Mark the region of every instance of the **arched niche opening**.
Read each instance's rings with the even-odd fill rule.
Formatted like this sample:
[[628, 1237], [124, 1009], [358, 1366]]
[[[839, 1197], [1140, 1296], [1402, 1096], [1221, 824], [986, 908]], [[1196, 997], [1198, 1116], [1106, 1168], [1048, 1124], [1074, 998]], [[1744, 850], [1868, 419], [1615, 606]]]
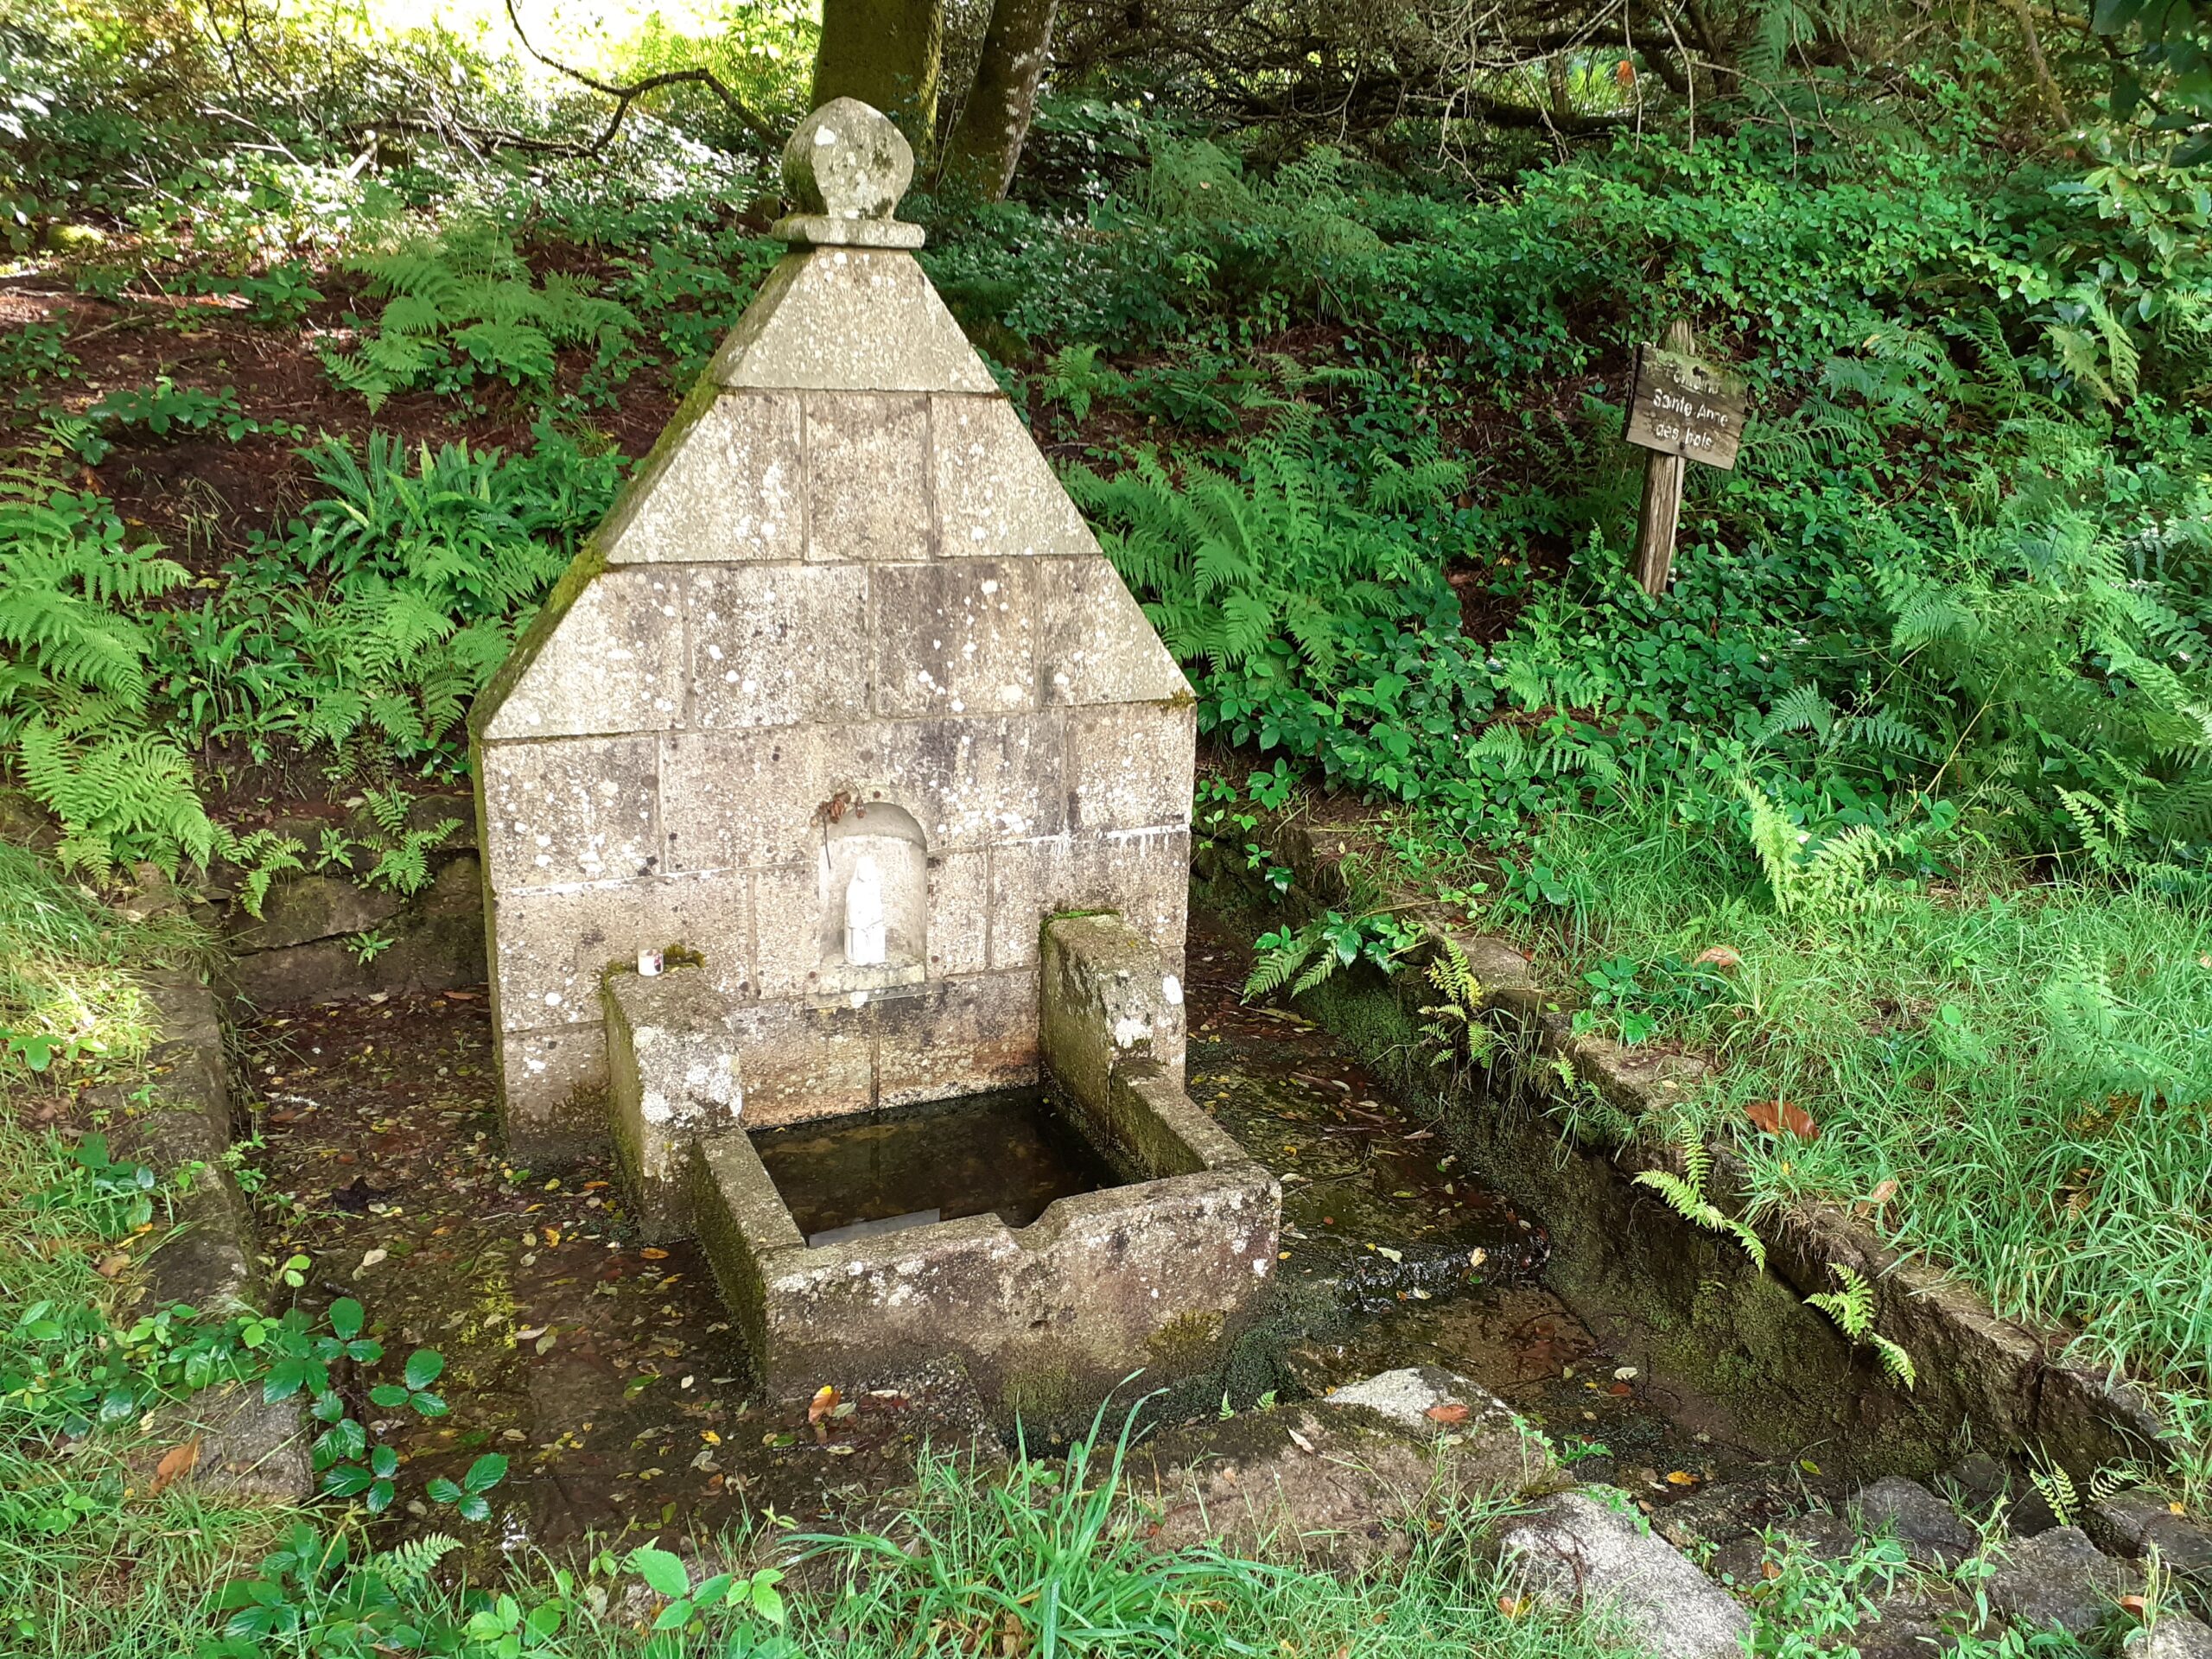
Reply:
[[927, 898], [926, 850], [920, 825], [910, 812], [892, 802], [878, 801], [853, 805], [825, 826], [818, 862], [819, 985], [830, 991], [918, 982], [925, 973]]

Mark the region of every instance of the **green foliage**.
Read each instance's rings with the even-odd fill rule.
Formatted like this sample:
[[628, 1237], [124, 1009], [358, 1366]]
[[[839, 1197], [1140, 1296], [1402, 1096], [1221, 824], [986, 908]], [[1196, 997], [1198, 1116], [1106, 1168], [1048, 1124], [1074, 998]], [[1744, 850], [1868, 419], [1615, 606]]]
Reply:
[[297, 436], [295, 428], [283, 422], [265, 424], [248, 416], [240, 407], [234, 387], [211, 391], [177, 385], [165, 375], [150, 386], [107, 391], [65, 423], [71, 448], [86, 462], [98, 465], [111, 450], [117, 429], [137, 429], [160, 438], [181, 432], [214, 431], [233, 442], [249, 434], [272, 433], [280, 436]]
[[1749, 808], [1749, 835], [1777, 910], [1782, 915], [1821, 917], [1861, 912], [1878, 906], [1886, 897], [1875, 879], [1896, 847], [1895, 840], [1866, 823], [1853, 825], [1815, 845], [1812, 832], [1802, 830], [1769, 798], [1758, 785], [1746, 779], [1740, 786]]
[[1830, 1264], [1842, 1287], [1838, 1291], [1806, 1296], [1807, 1304], [1827, 1314], [1853, 1343], [1866, 1343], [1875, 1350], [1884, 1371], [1895, 1382], [1910, 1390], [1917, 1379], [1913, 1362], [1906, 1351], [1874, 1330], [1875, 1300], [1873, 1284], [1850, 1265], [1839, 1262]]
[[1732, 950], [1731, 995], [1669, 1014], [1667, 1038], [1718, 1063], [1700, 1105], [1710, 1122], [1741, 1122], [1748, 1107], [1785, 1100], [1817, 1125], [1818, 1136], [1745, 1135], [1735, 1143], [1748, 1171], [1747, 1217], [1815, 1201], [1863, 1204], [1891, 1247], [1949, 1265], [2007, 1317], [2074, 1326], [2081, 1359], [2126, 1368], [2170, 1396], [2201, 1468], [2212, 1421], [2200, 1403], [2212, 1389], [2212, 1255], [2196, 1225], [2202, 1209], [2202, 1105], [2212, 1094], [2202, 1038], [2212, 902], [2202, 891], [2026, 877], [2012, 861], [1969, 847], [1941, 884], [1899, 882], [1891, 903], [1809, 940], [1797, 919], [1778, 915], [1763, 878], [1737, 856], [1735, 836], [1648, 803], [1551, 826], [1546, 851], [1589, 882], [1590, 936], [1578, 944], [1554, 924], [1529, 934], [1573, 963]]
[[1242, 993], [1246, 1000], [1268, 995], [1287, 985], [1292, 997], [1303, 995], [1338, 970], [1363, 960], [1387, 975], [1400, 958], [1421, 942], [1420, 928], [1383, 910], [1352, 916], [1331, 909], [1300, 927], [1273, 930], [1255, 940], [1255, 962]]
[[1424, 973], [1442, 1001], [1421, 1009], [1427, 1021], [1421, 1029], [1439, 1051], [1431, 1058], [1433, 1065], [1480, 1063], [1499, 1046], [1497, 1034], [1481, 1020], [1487, 998], [1465, 949], [1450, 933], [1440, 931], [1431, 933], [1432, 954]]
[[[326, 493], [279, 537], [263, 536], [193, 609], [166, 602], [187, 574], [152, 548], [127, 546], [121, 522], [105, 499], [55, 486], [37, 469], [0, 474], [0, 740], [12, 741], [23, 783], [64, 823], [63, 861], [102, 878], [137, 858], [170, 871], [221, 855], [243, 868], [249, 907], [302, 849], [263, 831], [239, 837], [215, 824], [202, 804], [191, 754], [203, 745], [239, 741], [257, 757], [324, 749], [354, 768], [404, 763], [450, 774], [461, 764], [460, 724], [470, 698], [506, 655], [515, 632], [565, 564], [575, 537], [606, 510], [620, 473], [620, 457], [586, 452], [548, 429], [529, 457], [423, 446], [411, 456], [383, 435], [372, 435], [363, 455], [331, 439], [305, 453]], [[449, 830], [387, 825], [372, 879], [404, 893], [427, 880], [426, 855]]]
[[325, 352], [323, 363], [335, 382], [364, 396], [372, 411], [397, 390], [422, 387], [444, 393], [465, 388], [479, 378], [498, 378], [514, 387], [543, 387], [553, 378], [557, 349], [592, 346], [603, 363], [620, 352], [639, 325], [627, 307], [591, 293], [579, 280], [556, 272], [536, 282], [504, 229], [487, 220], [448, 224], [436, 237], [418, 237], [390, 251], [357, 255], [348, 264], [370, 277], [373, 291], [387, 297], [373, 333], [365, 327], [353, 353]]
[[175, 620], [163, 639], [160, 666], [178, 729], [193, 744], [239, 740], [264, 754], [283, 743], [452, 766], [467, 702], [505, 657], [516, 631], [566, 563], [574, 539], [611, 499], [620, 465], [544, 430], [532, 455], [515, 461], [454, 445], [408, 453], [385, 435], [372, 434], [362, 455], [332, 439], [304, 453], [326, 492], [282, 537], [266, 537], [227, 570], [224, 591]]
[[188, 580], [181, 566], [153, 556], [158, 549], [126, 549], [122, 523], [104, 499], [55, 486], [42, 469], [0, 469], [0, 741], [12, 741], [23, 783], [64, 824], [63, 863], [103, 876], [133, 857], [152, 858], [174, 874], [181, 855], [205, 863], [223, 841], [199, 801], [187, 755], [168, 736], [146, 728], [150, 694], [149, 631], [130, 612]]
[[1462, 468], [1430, 453], [1377, 467], [1366, 477], [1322, 431], [1291, 427], [1248, 446], [1232, 471], [1188, 461], [1176, 476], [1155, 452], [1140, 450], [1128, 468], [1110, 479], [1080, 468], [1068, 478], [1071, 493], [1103, 529], [1102, 543], [1177, 658], [1199, 670], [1201, 728], [1320, 765], [1348, 784], [1416, 799], [1450, 771], [1469, 716], [1488, 704], [1487, 678], [1456, 632], [1458, 603], [1433, 552], [1421, 545], [1414, 513], [1440, 505], [1463, 479]]
[[1760, 1272], [1765, 1270], [1765, 1246], [1749, 1226], [1720, 1211], [1705, 1192], [1712, 1166], [1711, 1154], [1705, 1143], [1703, 1132], [1694, 1120], [1686, 1116], [1679, 1119], [1670, 1137], [1681, 1165], [1681, 1174], [1664, 1170], [1646, 1170], [1636, 1174], [1635, 1184], [1656, 1192], [1681, 1217], [1704, 1230], [1734, 1238]]

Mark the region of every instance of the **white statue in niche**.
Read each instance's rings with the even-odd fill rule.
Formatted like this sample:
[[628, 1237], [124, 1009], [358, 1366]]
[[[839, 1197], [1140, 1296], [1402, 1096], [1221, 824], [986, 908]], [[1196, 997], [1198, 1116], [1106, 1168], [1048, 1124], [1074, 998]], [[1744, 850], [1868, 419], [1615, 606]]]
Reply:
[[874, 856], [863, 853], [856, 858], [845, 894], [845, 958], [851, 966], [880, 965], [887, 960], [887, 933], [883, 890], [879, 869]]

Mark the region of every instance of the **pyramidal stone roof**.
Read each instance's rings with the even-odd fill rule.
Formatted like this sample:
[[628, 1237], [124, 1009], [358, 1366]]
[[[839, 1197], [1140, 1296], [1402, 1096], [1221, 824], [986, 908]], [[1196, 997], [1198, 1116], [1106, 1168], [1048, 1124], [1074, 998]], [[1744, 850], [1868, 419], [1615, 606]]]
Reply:
[[[1182, 951], [1195, 711], [1187, 683], [912, 254], [921, 232], [891, 216], [912, 162], [887, 120], [846, 99], [809, 117], [786, 151], [786, 193], [798, 210], [776, 228], [792, 245], [473, 711], [493, 988], [511, 1136], [569, 1128], [588, 1138], [606, 1071], [598, 982], [610, 963], [678, 941], [701, 952], [715, 991], [751, 1010], [744, 1114], [753, 1122], [927, 1098], [1034, 1077], [1038, 925], [1054, 909], [1116, 909], [1178, 965]], [[845, 802], [895, 805], [918, 839], [927, 893], [912, 901], [915, 1048], [902, 1061], [882, 1020], [847, 995], [824, 887]], [[832, 1002], [871, 1034], [823, 1026]]]

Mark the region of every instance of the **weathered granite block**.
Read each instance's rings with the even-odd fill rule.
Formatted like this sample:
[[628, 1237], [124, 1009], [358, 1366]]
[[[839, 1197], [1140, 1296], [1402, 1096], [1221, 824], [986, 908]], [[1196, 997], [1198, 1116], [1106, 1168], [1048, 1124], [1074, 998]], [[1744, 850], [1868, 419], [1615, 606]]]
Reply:
[[879, 565], [873, 573], [878, 713], [896, 717], [1017, 712], [1036, 707], [1037, 609], [1032, 574], [1027, 563], [980, 559], [917, 565]]
[[1062, 715], [1057, 713], [878, 723], [855, 733], [842, 768], [833, 766], [827, 780], [855, 799], [885, 799], [904, 804], [919, 822], [931, 853], [989, 845], [1011, 839], [1057, 833], [1062, 823]]
[[934, 546], [933, 508], [929, 488], [927, 404], [920, 396], [817, 393], [805, 397], [808, 522], [806, 556], [811, 560], [926, 560]]
[[658, 1239], [691, 1231], [687, 1162], [700, 1138], [736, 1128], [744, 1109], [740, 1055], [728, 1018], [730, 1005], [698, 969], [679, 968], [652, 977], [620, 971], [608, 975], [602, 991], [606, 1020], [609, 1117], [617, 1160], [646, 1235]]
[[576, 738], [534, 743], [486, 746], [480, 756], [483, 852], [492, 881], [499, 889], [621, 879], [652, 874], [662, 855], [657, 812], [658, 760], [654, 736], [643, 734], [620, 739]]
[[749, 1125], [765, 1127], [870, 1109], [875, 1103], [876, 1018], [870, 1001], [865, 997], [814, 1004], [790, 1001], [747, 1005], [729, 1015], [747, 1078], [747, 1116]]
[[659, 785], [664, 872], [680, 872], [796, 862], [813, 855], [820, 843], [819, 810], [828, 795], [826, 734], [821, 727], [802, 726], [742, 732], [671, 733], [659, 738]]
[[938, 981], [873, 994], [870, 1002], [877, 1029], [875, 1104], [885, 1107], [947, 1098], [1033, 1083], [1038, 1077], [1037, 978], [1032, 971], [1017, 971]]
[[995, 1416], [1037, 1428], [1077, 1425], [1132, 1369], [1143, 1368], [1147, 1381], [1168, 1381], [1205, 1370], [1241, 1329], [1274, 1269], [1280, 1223], [1280, 1192], [1267, 1172], [1248, 1160], [1058, 1199], [1031, 1225], [1016, 1230], [988, 1215], [808, 1249], [748, 1138], [728, 1134], [706, 1144], [695, 1205], [717, 1281], [744, 1328], [772, 1396], [805, 1395], [827, 1381], [849, 1390], [949, 1357], [969, 1372]]
[[[492, 741], [663, 730], [678, 725], [686, 673], [678, 577], [658, 568], [602, 571], [582, 582], [572, 601], [563, 605], [559, 589], [518, 643], [514, 654], [479, 701], [477, 736]], [[574, 566], [563, 586], [579, 577]]]
[[1056, 836], [1001, 844], [992, 851], [992, 967], [1020, 966], [1036, 960], [1039, 927], [1046, 917], [1064, 912], [1113, 909], [1157, 948], [1172, 969], [1183, 962], [1190, 863], [1189, 831], [1177, 828], [1088, 837]]
[[865, 652], [855, 648], [867, 636], [867, 576], [861, 568], [823, 565], [696, 566], [688, 578], [685, 597], [690, 685], [690, 724], [698, 729], [782, 726], [799, 721], [849, 720], [866, 715], [869, 671]]
[[929, 859], [927, 873], [927, 970], [931, 977], [970, 975], [984, 971], [989, 964], [990, 892], [988, 849], [944, 853]]
[[639, 950], [682, 944], [702, 954], [715, 987], [727, 995], [747, 995], [751, 988], [749, 876], [745, 872], [717, 872], [665, 880], [653, 878], [589, 886], [495, 892], [492, 923], [497, 946], [493, 985], [495, 1015], [504, 1028], [531, 1029], [568, 1023], [596, 1022], [601, 1016], [598, 982], [610, 963], [633, 963]]
[[1183, 987], [1154, 947], [1116, 915], [1057, 918], [1043, 927], [1041, 1044], [1044, 1062], [1064, 1090], [1083, 1109], [1102, 1118], [1109, 1115], [1108, 1084], [1116, 1068], [1131, 1062], [1152, 1062], [1179, 1093], [1183, 1084], [1186, 1039]]
[[796, 396], [745, 391], [715, 396], [709, 390], [688, 398], [623, 496], [597, 538], [609, 565], [796, 559], [802, 552], [800, 401]]
[[708, 369], [708, 376], [721, 386], [885, 391], [957, 391], [995, 396], [1000, 389], [909, 252], [821, 249], [789, 256], [776, 267]]
[[1034, 562], [1042, 637], [1039, 652], [1042, 700], [1046, 705], [1190, 699], [1191, 689], [1115, 569], [1101, 558], [1044, 558]]
[[604, 1109], [607, 1087], [604, 1022], [592, 1021], [535, 1029], [503, 1028], [499, 1053], [505, 1128], [509, 1153], [525, 1162], [558, 1161], [606, 1144], [607, 1134]]
[[404, 906], [403, 896], [386, 889], [369, 889], [342, 875], [307, 874], [272, 882], [258, 918], [237, 911], [232, 915], [226, 942], [232, 950], [242, 953], [265, 951], [357, 933], [391, 919]]
[[[1189, 805], [1192, 729], [1188, 689], [1036, 446], [912, 257], [916, 226], [827, 207], [794, 213], [779, 232], [807, 245], [772, 273], [622, 499], [556, 588], [470, 717], [488, 890], [486, 918], [512, 1127], [528, 1136], [577, 1116], [606, 1080], [603, 1051], [563, 1041], [560, 1065], [542, 1063], [547, 1033], [597, 1022], [599, 972], [645, 944], [690, 944], [723, 992], [761, 1000], [762, 1046], [746, 1050], [747, 1096], [775, 1113], [810, 1116], [1001, 1078], [1034, 1066], [1036, 1011], [968, 988], [876, 1003], [884, 993], [1035, 972], [1038, 923], [1056, 905], [1119, 908], [1161, 949], [1180, 957]], [[895, 185], [870, 158], [903, 155], [895, 130], [863, 106], [840, 100], [810, 117], [793, 175], [874, 200]], [[844, 1007], [824, 1056], [796, 1037], [833, 998]], [[925, 1033], [908, 1015], [928, 1006], [948, 1022]]]
[[937, 397], [931, 399], [932, 464], [938, 506], [939, 554], [948, 557], [1052, 556], [1099, 556], [1096, 543], [1013, 408], [1004, 398]]
[[1196, 706], [1187, 702], [1122, 702], [1072, 709], [1068, 715], [1069, 829], [1079, 832], [1106, 833], [1187, 824], [1193, 787]]

